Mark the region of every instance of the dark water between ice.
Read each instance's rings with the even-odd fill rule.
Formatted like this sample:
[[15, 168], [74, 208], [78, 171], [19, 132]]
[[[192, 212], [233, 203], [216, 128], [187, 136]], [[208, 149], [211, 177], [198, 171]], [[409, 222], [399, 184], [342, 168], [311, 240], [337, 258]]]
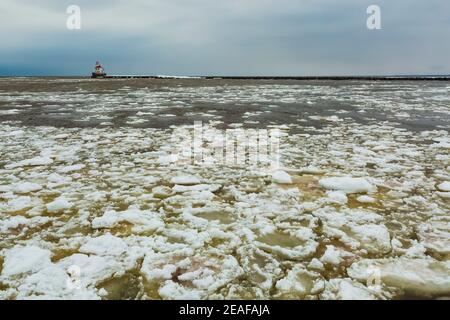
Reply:
[[270, 125], [295, 124], [290, 130], [301, 131], [303, 127], [313, 126], [320, 129], [324, 122], [323, 117], [335, 116], [363, 124], [377, 123], [388, 121], [412, 131], [440, 129], [448, 130], [450, 126], [450, 82], [416, 81], [332, 81], [254, 80], [154, 79], [103, 79], [95, 80], [79, 78], [0, 78], [0, 122], [14, 121], [16, 125], [32, 126], [79, 127], [116, 127], [167, 128], [173, 125], [191, 124], [195, 121], [220, 121], [218, 128], [234, 123], [243, 123], [245, 128], [258, 128]]

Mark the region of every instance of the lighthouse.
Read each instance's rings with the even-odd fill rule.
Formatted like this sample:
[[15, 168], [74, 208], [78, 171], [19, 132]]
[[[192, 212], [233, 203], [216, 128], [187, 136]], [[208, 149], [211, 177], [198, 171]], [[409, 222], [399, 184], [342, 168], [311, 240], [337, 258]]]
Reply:
[[92, 74], [91, 78], [104, 78], [106, 75], [105, 71], [104, 73], [104, 68], [102, 66], [99, 61], [97, 61], [95, 67], [94, 72], [92, 72]]

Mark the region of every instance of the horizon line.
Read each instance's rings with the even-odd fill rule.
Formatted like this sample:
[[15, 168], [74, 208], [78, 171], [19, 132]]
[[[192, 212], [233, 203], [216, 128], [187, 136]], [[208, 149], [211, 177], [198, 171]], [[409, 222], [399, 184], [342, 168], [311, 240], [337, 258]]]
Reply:
[[[381, 75], [301, 75], [303, 76], [295, 75], [157, 75], [135, 74], [112, 74], [98, 79], [124, 79], [128, 78], [157, 79], [203, 79], [210, 80], [214, 79], [259, 80], [328, 80], [352, 80], [350, 79], [361, 80], [380, 80], [384, 79], [389, 80], [442, 80], [450, 80], [450, 74], [415, 74]], [[88, 78], [92, 77], [88, 75], [0, 75], [0, 78]]]

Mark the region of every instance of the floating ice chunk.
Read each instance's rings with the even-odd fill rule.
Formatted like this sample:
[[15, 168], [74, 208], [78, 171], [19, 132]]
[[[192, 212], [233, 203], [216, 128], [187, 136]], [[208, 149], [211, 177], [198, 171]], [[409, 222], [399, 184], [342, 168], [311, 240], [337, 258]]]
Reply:
[[212, 200], [215, 196], [212, 192], [205, 190], [206, 191], [202, 191], [194, 192], [190, 193], [190, 196], [197, 201], [208, 201]]
[[42, 186], [36, 183], [24, 182], [15, 184], [14, 185], [12, 189], [14, 193], [24, 194], [33, 192], [38, 191], [42, 189]]
[[356, 238], [361, 243], [361, 247], [373, 253], [381, 252], [386, 253], [391, 250], [390, 235], [388, 229], [383, 225], [368, 224], [360, 225], [356, 225], [350, 224], [350, 229]]
[[56, 185], [60, 185], [69, 183], [69, 182], [73, 180], [69, 177], [64, 177], [56, 173], [51, 173], [47, 178], [48, 181], [55, 184]]
[[98, 191], [91, 193], [85, 196], [86, 200], [88, 200], [96, 202], [102, 201], [106, 201], [108, 193], [107, 193], [103, 191]]
[[311, 166], [312, 165], [296, 170], [293, 171], [295, 171], [304, 174], [321, 174], [325, 172], [321, 169], [315, 166]]
[[200, 290], [187, 289], [179, 284], [169, 280], [158, 290], [159, 295], [164, 299], [177, 300], [201, 300], [201, 294]]
[[373, 300], [378, 299], [368, 288], [361, 284], [357, 282], [350, 279], [331, 279], [326, 285], [325, 292], [321, 295], [321, 299], [326, 300]]
[[82, 286], [87, 286], [94, 285], [98, 282], [105, 279], [110, 278], [113, 274], [125, 271], [126, 267], [119, 262], [115, 257], [79, 254], [74, 254], [59, 261], [57, 264], [60, 268], [66, 271], [72, 266], [77, 266], [81, 272], [80, 279]]
[[60, 168], [58, 171], [60, 173], [68, 173], [81, 170], [81, 169], [85, 168], [85, 165], [83, 164], [76, 164], [74, 165], [68, 166]]
[[63, 197], [58, 197], [58, 198], [51, 202], [46, 205], [47, 211], [50, 213], [55, 213], [62, 212], [72, 207], [72, 205], [68, 200]]
[[310, 119], [315, 120], [322, 121], [339, 122], [344, 120], [342, 119], [341, 119], [335, 115], [331, 116], [327, 116], [329, 117], [323, 116], [309, 116]]
[[361, 203], [372, 203], [377, 202], [375, 201], [377, 200], [372, 197], [366, 195], [362, 195], [362, 196], [357, 197], [357, 201]]
[[214, 274], [214, 272], [208, 268], [202, 268], [195, 270], [195, 271], [183, 273], [182, 275], [178, 276], [178, 280], [185, 281], [193, 281], [203, 277], [208, 277]]
[[326, 178], [319, 180], [319, 184], [325, 189], [336, 190], [342, 191], [348, 194], [353, 193], [367, 193], [376, 191], [376, 187], [371, 184], [363, 178], [341, 177], [332, 177], [330, 178]]
[[281, 184], [290, 184], [292, 183], [292, 179], [290, 175], [287, 172], [280, 170], [276, 171], [275, 171], [272, 176], [272, 180], [276, 183]]
[[396, 113], [394, 116], [402, 118], [408, 118], [411, 116], [406, 112], [398, 112], [400, 113]]
[[8, 277], [26, 273], [30, 273], [35, 272], [51, 264], [50, 257], [52, 253], [48, 250], [42, 249], [38, 247], [34, 246], [29, 246], [25, 247], [17, 246], [13, 248], [6, 251], [4, 263], [2, 272], [2, 276], [6, 276]]
[[[204, 277], [200, 277], [202, 278], [192, 280], [192, 282], [196, 287], [201, 289], [205, 289], [214, 284], [215, 280], [213, 276], [207, 272], [206, 273], [202, 272], [201, 275]], [[208, 276], [203, 276], [205, 274]], [[207, 270], [209, 270], [208, 268]]]
[[327, 197], [327, 202], [335, 204], [343, 205], [347, 203], [348, 202], [348, 198], [345, 192], [341, 191], [328, 191], [327, 193], [328, 199]]
[[326, 264], [339, 265], [342, 261], [341, 255], [339, 250], [337, 250], [334, 246], [330, 245], [326, 245], [326, 250], [322, 257], [320, 259], [322, 262]]
[[[299, 266], [297, 266], [288, 272], [286, 277], [278, 281], [277, 282], [275, 287], [277, 288], [279, 292], [286, 294], [297, 294], [303, 296], [310, 294], [316, 294], [319, 292], [313, 292], [317, 290], [323, 289], [324, 285], [324, 281], [320, 277], [320, 275], [313, 272], [308, 271]], [[318, 282], [321, 283], [319, 286]]]
[[282, 274], [282, 270], [278, 261], [271, 255], [253, 245], [246, 245], [238, 248], [237, 252], [239, 256], [241, 265], [246, 275], [247, 280], [256, 286], [264, 290], [270, 290], [273, 286], [275, 280]]
[[128, 247], [126, 243], [120, 238], [114, 236], [108, 233], [108, 234], [103, 235], [96, 238], [92, 238], [80, 248], [80, 252], [84, 253], [102, 255], [110, 255], [117, 256], [127, 251]]
[[70, 135], [68, 134], [59, 134], [55, 136], [54, 135], [54, 139], [66, 139], [70, 137]]
[[[171, 279], [164, 282], [158, 291], [160, 296], [164, 299], [196, 299], [205, 298], [210, 294], [237, 278], [243, 273], [236, 258], [229, 256], [218, 255], [217, 252], [212, 256], [202, 251], [202, 256], [193, 256], [192, 253], [185, 252], [190, 256], [184, 259], [180, 256], [180, 251], [174, 255], [170, 254], [148, 255], [147, 254], [142, 264], [141, 272], [149, 279], [153, 279], [157, 276], [169, 277], [169, 272], [172, 276]], [[155, 267], [160, 271], [154, 272]], [[176, 267], [175, 272], [171, 271]], [[173, 265], [169, 267], [164, 266]]]
[[26, 133], [24, 132], [26, 131], [20, 130], [16, 130], [8, 133], [3, 133], [5, 137], [6, 136], [10, 137], [13, 136], [21, 136]]
[[27, 226], [30, 222], [30, 220], [22, 216], [14, 216], [6, 220], [0, 221], [0, 232], [6, 232], [11, 229], [15, 229], [22, 226]]
[[442, 198], [446, 199], [450, 199], [450, 192], [436, 192], [436, 194]]
[[325, 207], [314, 211], [313, 215], [320, 218], [324, 222], [328, 225], [335, 227], [341, 228], [346, 226], [352, 223], [354, 224], [358, 224], [377, 223], [383, 220], [382, 216], [370, 211], [357, 209], [341, 209], [339, 212], [334, 209], [329, 207]]
[[107, 211], [102, 217], [98, 217], [92, 220], [92, 228], [96, 229], [107, 228], [111, 228], [121, 222], [128, 222], [134, 225], [133, 231], [137, 232], [148, 231], [153, 231], [164, 227], [164, 223], [161, 219], [157, 214], [150, 211], [144, 211], [140, 210], [136, 207], [131, 207], [127, 210], [122, 212], [111, 211]]
[[425, 255], [427, 248], [421, 243], [419, 243], [415, 240], [413, 240], [413, 243], [410, 248], [407, 249], [405, 253], [405, 257], [416, 258], [423, 258]]
[[19, 196], [21, 197], [14, 198], [9, 200], [7, 204], [8, 207], [8, 211], [12, 212], [19, 211], [29, 208], [35, 205], [36, 203], [37, 202], [30, 197], [28, 196]]
[[163, 165], [167, 165], [176, 162], [178, 160], [178, 156], [174, 154], [168, 154], [164, 155], [160, 155], [158, 158], [158, 162]]
[[155, 184], [155, 183], [159, 181], [159, 179], [153, 176], [146, 176], [141, 178], [142, 184], [146, 186]]
[[366, 281], [371, 274], [369, 271], [377, 268], [380, 272], [381, 282], [386, 285], [400, 288], [417, 294], [432, 295], [448, 294], [450, 290], [450, 267], [448, 263], [438, 261], [431, 259], [398, 258], [396, 259], [384, 259], [374, 260], [366, 259], [352, 264], [347, 270], [348, 275], [352, 278], [361, 281]]
[[328, 121], [334, 122], [343, 121], [343, 120], [338, 117], [334, 115], [332, 116], [330, 116], [325, 119]]
[[94, 218], [92, 221], [92, 228], [97, 229], [107, 228], [111, 228], [116, 225], [120, 221], [119, 216], [115, 211], [107, 211], [103, 216]]
[[53, 163], [53, 161], [51, 158], [38, 156], [34, 158], [30, 159], [23, 160], [17, 163], [9, 164], [4, 167], [7, 169], [13, 169], [18, 167], [31, 166], [41, 166], [48, 165]]
[[178, 177], [174, 177], [169, 181], [172, 183], [178, 185], [192, 185], [201, 183], [199, 178], [198, 178], [194, 176], [176, 176]]
[[417, 228], [417, 232], [420, 243], [424, 245], [428, 249], [432, 251], [437, 252], [443, 255], [450, 254], [450, 224], [445, 218], [441, 220], [431, 220], [427, 222], [421, 223]]
[[[116, 257], [103, 256], [101, 257], [94, 255], [75, 254], [61, 260], [55, 264], [48, 262], [45, 266], [23, 280], [18, 288], [17, 299], [98, 299], [102, 292], [94, 287], [100, 282], [111, 277], [115, 274], [119, 274], [133, 267], [133, 260], [131, 265], [126, 264], [116, 261]], [[79, 274], [75, 274], [75, 277], [70, 277], [70, 271], [74, 269], [79, 270]]]
[[190, 244], [192, 248], [198, 248], [203, 247], [205, 241], [208, 237], [207, 233], [200, 233], [195, 230], [189, 230], [191, 229], [185, 230], [180, 230], [173, 228], [169, 228], [171, 229], [165, 229], [163, 234], [172, 239], [177, 239]]
[[305, 227], [299, 227], [294, 233], [295, 237], [301, 240], [306, 241], [314, 238], [315, 236], [315, 234], [313, 230], [309, 228]]
[[[11, 191], [13, 186], [11, 185], [0, 185], [0, 193], [7, 193], [11, 194]], [[4, 199], [4, 194], [2, 196]]]
[[[255, 241], [255, 245], [259, 248], [265, 251], [287, 258], [294, 260], [301, 260], [312, 255], [316, 251], [318, 244], [315, 240], [311, 239], [305, 241], [297, 238], [294, 234], [290, 235], [283, 233], [279, 233], [275, 232], [274, 234], [265, 234], [263, 238], [261, 238], [257, 241]], [[269, 226], [268, 231], [271, 232], [271, 228]], [[271, 240], [275, 239], [275, 241]]]
[[155, 280], [159, 280], [163, 279], [168, 280], [172, 278], [172, 274], [177, 270], [176, 266], [172, 264], [168, 264], [163, 266], [160, 268], [155, 267], [150, 269], [150, 268], [145, 271], [145, 274], [148, 279]]
[[219, 188], [220, 190], [221, 185], [217, 185], [199, 184], [198, 185], [188, 186], [179, 185], [175, 185], [172, 189], [173, 192], [178, 193], [183, 193], [193, 191], [205, 191], [216, 192]]
[[99, 299], [98, 295], [95, 293], [95, 289], [87, 289], [82, 286], [69, 277], [68, 273], [64, 270], [54, 265], [50, 265], [29, 276], [22, 282], [18, 288], [18, 292], [17, 299], [39, 299], [50, 300], [63, 299], [90, 300]]
[[169, 187], [165, 186], [157, 186], [152, 189], [153, 196], [157, 198], [166, 198], [172, 195], [172, 191]]
[[429, 147], [434, 148], [439, 148], [450, 149], [450, 139], [445, 137], [444, 137], [442, 138], [434, 139], [439, 142], [437, 143], [433, 144]]
[[395, 199], [399, 199], [404, 198], [408, 196], [408, 194], [404, 192], [395, 190], [391, 190], [385, 194], [391, 198]]
[[324, 269], [324, 265], [323, 264], [319, 259], [315, 258], [314, 257], [308, 265], [308, 268], [318, 270], [322, 270]]
[[450, 190], [450, 182], [447, 181], [442, 183], [437, 186], [438, 189], [445, 192], [449, 192]]

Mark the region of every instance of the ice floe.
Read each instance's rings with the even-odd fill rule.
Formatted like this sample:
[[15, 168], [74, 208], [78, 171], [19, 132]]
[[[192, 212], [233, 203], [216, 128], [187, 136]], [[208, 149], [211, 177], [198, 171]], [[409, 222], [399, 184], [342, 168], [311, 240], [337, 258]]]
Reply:
[[319, 184], [326, 189], [342, 191], [346, 193], [367, 193], [376, 191], [376, 187], [371, 184], [366, 180], [362, 178], [342, 177], [333, 177], [329, 178], [320, 179]]
[[292, 183], [292, 179], [290, 175], [286, 172], [281, 170], [277, 170], [279, 171], [274, 172], [272, 176], [272, 178], [275, 183], [284, 184], [290, 184]]
[[47, 211], [51, 213], [56, 213], [64, 211], [71, 208], [73, 206], [72, 205], [66, 198], [62, 197], [58, 197], [58, 198], [51, 202], [46, 205]]
[[411, 294], [435, 295], [448, 294], [450, 287], [450, 266], [446, 263], [429, 259], [419, 259], [401, 258], [398, 259], [363, 260], [354, 264], [348, 269], [348, 275], [354, 279], [365, 281], [372, 274], [367, 271], [375, 269], [380, 271], [380, 278], [383, 285], [396, 287], [406, 291]]

